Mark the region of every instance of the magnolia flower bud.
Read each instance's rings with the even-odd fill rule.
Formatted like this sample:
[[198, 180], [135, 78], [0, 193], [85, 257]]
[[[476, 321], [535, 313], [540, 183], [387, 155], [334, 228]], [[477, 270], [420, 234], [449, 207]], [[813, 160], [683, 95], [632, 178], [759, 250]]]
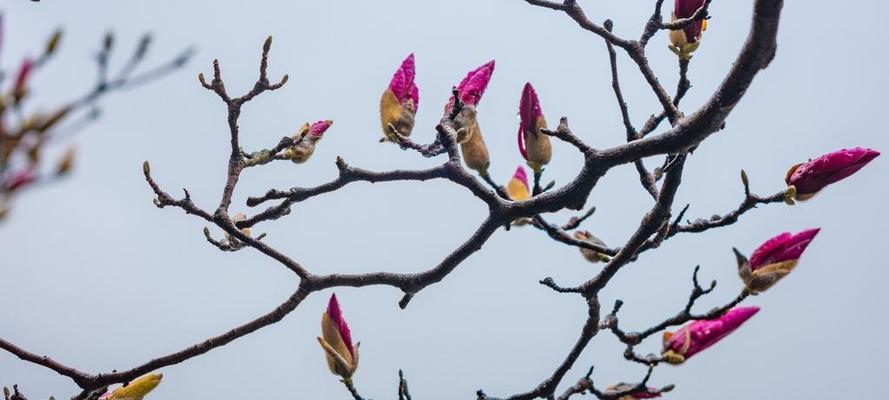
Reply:
[[[468, 73], [457, 87], [461, 100], [465, 106], [477, 107], [489, 83], [495, 68], [495, 61], [491, 60]], [[447, 110], [449, 112], [453, 106], [454, 100], [451, 96]]]
[[720, 317], [714, 320], [700, 320], [691, 322], [673, 333], [665, 332], [663, 342], [663, 356], [666, 361], [677, 366], [689, 358], [715, 344], [734, 331], [760, 310], [758, 307], [737, 307], [730, 310]]
[[507, 184], [506, 190], [510, 198], [514, 201], [523, 201], [529, 199], [531, 196], [526, 173], [523, 167], [518, 166], [513, 176]]
[[461, 148], [464, 161], [467, 166], [472, 169], [483, 175], [487, 173], [490, 162], [489, 154], [484, 140], [481, 133], [477, 120], [473, 119], [472, 124], [468, 127], [469, 132], [467, 140], [461, 143]]
[[402, 63], [391, 79], [388, 87], [383, 93], [380, 104], [381, 125], [383, 133], [382, 141], [393, 140], [393, 134], [390, 129], [390, 125], [394, 127], [401, 136], [410, 136], [414, 123], [414, 118], [418, 108], [419, 102], [418, 89], [415, 83], [415, 65], [413, 52]]
[[[679, 30], [671, 30], [669, 36], [671, 43], [670, 49], [682, 59], [687, 60], [691, 58], [691, 53], [695, 51], [699, 46], [702, 33], [707, 27], [707, 20], [694, 21], [683, 29]], [[674, 11], [672, 15], [672, 21], [679, 19], [691, 18], [699, 8], [704, 5], [705, 0], [676, 0], [674, 6]]]
[[537, 94], [533, 87], [530, 83], [526, 83], [523, 89], [519, 110], [520, 120], [520, 124], [518, 132], [518, 145], [520, 153], [534, 171], [538, 173], [542, 170], [543, 166], [550, 162], [552, 152], [550, 141], [548, 136], [540, 132], [541, 129], [546, 129], [546, 122], [543, 116]]
[[141, 376], [112, 391], [107, 392], [99, 398], [105, 400], [142, 400], [150, 392], [157, 387], [163, 378], [163, 374], [159, 373], [150, 373]]
[[20, 65], [16, 78], [13, 91], [13, 96], [16, 102], [20, 101], [25, 95], [27, 91], [28, 79], [34, 67], [34, 62], [29, 58], [25, 58]]
[[317, 338], [325, 353], [328, 366], [332, 373], [346, 379], [350, 379], [358, 365], [358, 344], [352, 346], [352, 339], [350, 329], [344, 319], [335, 293], [330, 298], [326, 312], [322, 316], [321, 324], [322, 330], [322, 337]]
[[[457, 130], [457, 142], [463, 144], [470, 140], [474, 132], [478, 131], [477, 122], [477, 107], [489, 83], [495, 67], [495, 61], [493, 60], [469, 72], [459, 84], [457, 88], [463, 107], [455, 120], [455, 127]], [[444, 115], [448, 116], [453, 109], [455, 100], [452, 95], [444, 109]]]
[[819, 228], [805, 230], [796, 234], [785, 232], [770, 239], [758, 247], [753, 253], [749, 261], [738, 250], [734, 249], [739, 268], [739, 274], [747, 289], [753, 294], [758, 294], [768, 289], [793, 270], [802, 254], [820, 230]]
[[333, 120], [321, 120], [310, 125], [307, 123], [303, 125], [293, 138], [298, 143], [284, 150], [283, 155], [288, 159], [297, 164], [305, 163], [312, 155], [317, 142], [321, 140], [325, 132], [332, 124]]
[[[606, 262], [610, 260], [608, 255], [584, 248], [580, 248], [580, 252], [586, 260], [591, 263]], [[574, 237], [575, 239], [587, 242], [604, 247], [606, 247], [604, 242], [587, 231], [579, 231], [574, 231]]]
[[795, 187], [796, 200], [805, 200], [809, 199], [822, 189], [831, 184], [839, 181], [855, 173], [881, 154], [875, 150], [859, 147], [844, 149], [830, 153], [804, 163], [792, 166], [786, 175], [785, 180], [788, 185]]

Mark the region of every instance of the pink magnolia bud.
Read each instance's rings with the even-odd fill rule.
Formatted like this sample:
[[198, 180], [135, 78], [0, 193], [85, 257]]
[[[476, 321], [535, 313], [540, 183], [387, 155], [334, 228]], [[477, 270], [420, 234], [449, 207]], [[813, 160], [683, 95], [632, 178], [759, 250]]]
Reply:
[[523, 201], [529, 199], [531, 196], [526, 173], [523, 167], [518, 166], [513, 176], [507, 184], [507, 192], [513, 201]]
[[805, 163], [794, 165], [788, 172], [785, 178], [787, 184], [795, 187], [797, 200], [806, 200], [830, 184], [837, 182], [853, 174], [881, 154], [877, 151], [860, 147], [844, 149], [827, 154]]
[[395, 127], [402, 136], [410, 136], [414, 123], [414, 118], [418, 109], [419, 101], [418, 88], [415, 83], [415, 65], [414, 56], [412, 52], [402, 63], [393, 75], [388, 87], [383, 94], [380, 105], [381, 122], [384, 138], [380, 141], [393, 140], [393, 134], [389, 128], [390, 124]]
[[312, 155], [316, 147], [316, 143], [322, 139], [325, 132], [334, 122], [328, 119], [315, 122], [311, 124], [305, 123], [293, 137], [298, 143], [284, 150], [283, 155], [286, 158], [297, 164], [305, 163]]
[[760, 310], [758, 307], [737, 307], [730, 310], [716, 320], [700, 320], [691, 322], [673, 333], [665, 332], [664, 337], [663, 355], [666, 361], [672, 364], [680, 364], [689, 358], [715, 344], [734, 331]]
[[39, 177], [36, 171], [32, 166], [12, 173], [8, 176], [3, 184], [5, 191], [12, 192], [23, 188], [35, 182]]
[[523, 89], [519, 108], [520, 122], [520, 126], [518, 132], [518, 143], [519, 151], [533, 170], [539, 173], [543, 166], [550, 162], [552, 153], [550, 141], [548, 136], [540, 132], [541, 129], [546, 129], [546, 122], [543, 116], [539, 100], [536, 92], [530, 83], [526, 83]]
[[[469, 72], [459, 84], [457, 88], [459, 92], [461, 101], [467, 106], [477, 107], [485, 91], [495, 69], [495, 60], [492, 60]], [[453, 96], [449, 102], [447, 110], [448, 112], [453, 105]]]
[[[670, 31], [671, 50], [672, 50], [683, 59], [689, 59], [692, 53], [699, 47], [699, 43], [702, 33], [707, 27], [707, 19], [693, 22], [683, 29]], [[691, 18], [698, 9], [704, 5], [705, 0], [676, 0], [674, 6], [674, 11], [672, 15], [672, 20]]]
[[322, 347], [326, 353], [326, 357], [329, 369], [332, 373], [347, 379], [351, 377], [357, 368], [358, 362], [358, 345], [353, 346], [351, 334], [349, 327], [343, 317], [342, 312], [335, 294], [333, 294], [330, 299], [328, 304], [327, 311], [323, 314], [321, 323], [322, 329], [322, 337], [317, 338]]
[[333, 121], [328, 119], [329, 120], [322, 120], [312, 123], [309, 128], [309, 135], [315, 137], [322, 137], [326, 130], [332, 125]]
[[[478, 131], [478, 122], [476, 119], [476, 109], [484, 94], [491, 80], [491, 76], [494, 72], [494, 59], [469, 72], [457, 86], [457, 90], [460, 94], [460, 99], [463, 103], [463, 109], [454, 121], [457, 129], [457, 142], [462, 144], [467, 142], [472, 136], [474, 130]], [[444, 115], [448, 116], [454, 108], [454, 96], [450, 97], [444, 111]]]
[[785, 232], [770, 239], [757, 248], [753, 253], [749, 261], [735, 249], [739, 267], [739, 274], [747, 289], [755, 295], [768, 289], [793, 270], [802, 254], [820, 230], [819, 228], [805, 230], [796, 234]]
[[34, 63], [30, 58], [25, 58], [20, 65], [16, 78], [13, 95], [18, 100], [24, 97], [27, 89], [28, 79], [32, 71], [33, 71]]

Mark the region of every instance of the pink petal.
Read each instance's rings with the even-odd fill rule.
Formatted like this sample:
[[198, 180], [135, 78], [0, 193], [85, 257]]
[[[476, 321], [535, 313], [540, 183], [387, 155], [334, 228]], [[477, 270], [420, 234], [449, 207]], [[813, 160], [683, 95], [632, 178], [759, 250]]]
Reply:
[[770, 264], [791, 260], [798, 259], [812, 240], [819, 232], [821, 228], [815, 228], [806, 230], [794, 235], [789, 232], [782, 233], [768, 240], [757, 248], [750, 257], [750, 264], [752, 271]]
[[522, 156], [526, 161], [527, 159], [527, 153], [525, 145], [524, 137], [524, 133], [522, 128], [520, 124], [517, 136], [519, 150]]
[[513, 176], [514, 178], [520, 180], [518, 181], [522, 182], [526, 189], [530, 188], [529, 187], [527, 176], [526, 172], [522, 166], [518, 166]]
[[522, 127], [525, 132], [529, 132], [536, 133], [537, 122], [542, 114], [541, 108], [538, 96], [532, 85], [530, 83], [526, 83], [523, 89], [520, 103], [519, 112]]
[[351, 353], [353, 352], [353, 348], [351, 334], [349, 327], [343, 317], [342, 312], [335, 293], [331, 295], [327, 309], [327, 314], [336, 326], [344, 342]]
[[479, 103], [490, 80], [495, 67], [495, 61], [492, 60], [485, 64], [468, 73], [458, 86], [460, 94], [460, 98], [465, 104], [475, 106]]
[[328, 128], [332, 125], [333, 121], [331, 120], [320, 120], [310, 125], [309, 134], [316, 136], [322, 136]]
[[[677, 18], [690, 18], [705, 2], [705, 0], [676, 0], [674, 6], [674, 12]], [[686, 39], [690, 43], [695, 43], [701, 35], [703, 25], [703, 21], [696, 21], [683, 29]]]
[[419, 98], [418, 93], [418, 89], [415, 83], [415, 66], [414, 55], [412, 52], [408, 57], [404, 59], [398, 70], [394, 74], [390, 82], [389, 87], [400, 103], [404, 103], [409, 99], [413, 100], [415, 111], [418, 106]]

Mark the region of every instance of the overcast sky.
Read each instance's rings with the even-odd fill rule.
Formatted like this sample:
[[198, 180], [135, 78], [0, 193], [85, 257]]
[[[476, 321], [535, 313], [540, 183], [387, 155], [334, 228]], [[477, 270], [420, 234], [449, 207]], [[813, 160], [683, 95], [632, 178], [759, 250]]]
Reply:
[[[289, 72], [289, 84], [246, 105], [240, 123], [245, 149], [268, 147], [306, 121], [330, 118], [335, 121], [308, 164], [281, 163], [244, 173], [232, 211], [248, 211], [243, 199], [272, 188], [315, 185], [336, 177], [335, 156], [368, 169], [421, 168], [440, 163], [379, 143], [378, 98], [398, 64], [410, 51], [416, 54], [421, 103], [414, 138], [429, 143], [449, 90], [470, 69], [496, 58], [496, 71], [480, 107], [480, 123], [492, 155], [492, 175], [504, 182], [522, 160], [515, 146], [519, 94], [526, 80], [536, 85], [548, 121], [568, 115], [575, 133], [596, 147], [623, 142], [624, 133], [613, 97], [604, 43], [563, 15], [513, 0], [327, 2], [111, 1], [3, 1], [5, 32], [0, 63], [9, 70], [26, 54], [36, 55], [55, 26], [67, 28], [58, 59], [36, 76], [35, 105], [46, 108], [86, 91], [95, 75], [90, 56], [107, 30], [116, 31], [120, 48], [134, 45], [142, 31], [156, 32], [150, 60], [158, 63], [195, 44], [199, 52], [186, 68], [151, 86], [109, 97], [101, 104], [106, 117], [75, 138], [80, 151], [76, 175], [60, 184], [24, 194], [0, 230], [0, 337], [92, 373], [122, 370], [190, 345], [268, 312], [289, 296], [298, 283], [291, 272], [253, 250], [224, 254], [204, 241], [203, 222], [176, 209], [158, 210], [141, 175], [142, 160], [151, 160], [154, 177], [172, 194], [187, 186], [199, 206], [214, 208], [224, 183], [228, 138], [224, 105], [195, 79], [219, 58], [230, 93], [247, 91], [255, 79], [262, 40], [274, 34], [269, 71], [274, 78]], [[600, 295], [606, 310], [618, 297], [626, 302], [620, 319], [626, 329], [643, 329], [680, 310], [688, 296], [693, 266], [702, 265], [701, 279], [718, 279], [718, 289], [701, 304], [701, 310], [733, 298], [740, 288], [731, 246], [748, 253], [777, 232], [823, 227], [795, 272], [770, 291], [747, 302], [764, 309], [733, 336], [680, 367], [658, 367], [652, 384], [676, 383], [675, 399], [872, 398], [885, 378], [887, 307], [885, 244], [886, 157], [798, 207], [774, 204], [746, 214], [740, 223], [703, 235], [679, 235], [624, 269]], [[576, 251], [531, 228], [501, 231], [443, 281], [421, 292], [405, 311], [398, 308], [399, 291], [386, 287], [336, 290], [363, 355], [355, 383], [365, 397], [394, 399], [399, 367], [405, 369], [415, 399], [471, 399], [479, 387], [496, 396], [530, 390], [551, 373], [574, 344], [586, 309], [579, 297], [554, 293], [536, 283], [547, 275], [566, 285], [581, 283], [599, 271]], [[692, 204], [688, 215], [694, 218], [730, 211], [743, 197], [738, 171], [746, 168], [755, 192], [766, 195], [781, 190], [788, 166], [845, 146], [889, 149], [885, 120], [887, 90], [886, 1], [866, 0], [847, 7], [823, 1], [788, 1], [781, 24], [777, 58], [756, 80], [721, 132], [711, 137], [689, 159], [676, 205]], [[358, 184], [298, 205], [286, 219], [254, 229], [269, 234], [265, 240], [315, 272], [420, 271], [431, 267], [469, 236], [486, 214], [484, 204], [456, 185], [438, 181], [423, 183]], [[314, 294], [283, 321], [188, 362], [162, 369], [166, 378], [149, 399], [346, 399], [349, 395], [327, 369], [315, 336], [330, 291]], [[719, 84], [747, 35], [752, 1], [714, 1], [710, 26], [688, 72], [694, 86], [682, 104], [686, 113], [701, 105]], [[631, 165], [608, 172], [588, 201], [599, 209], [586, 226], [613, 247], [623, 244], [651, 203]], [[572, 384], [593, 364], [598, 385], [641, 379], [645, 370], [622, 359], [623, 346], [605, 332], [594, 339], [563, 383]], [[68, 379], [0, 352], [0, 385], [18, 384], [33, 399], [70, 397], [77, 388]], [[653, 1], [582, 1], [591, 20], [614, 19], [616, 34], [636, 38], [651, 10]], [[626, 55], [620, 54], [620, 71], [631, 114], [638, 127], [659, 105]], [[651, 42], [647, 55], [665, 86], [676, 87], [677, 66], [664, 34]], [[576, 174], [582, 160], [571, 147], [556, 142], [548, 176], [563, 184]], [[641, 353], [660, 350], [658, 337], [639, 347]], [[552, 216], [562, 222], [573, 214]]]

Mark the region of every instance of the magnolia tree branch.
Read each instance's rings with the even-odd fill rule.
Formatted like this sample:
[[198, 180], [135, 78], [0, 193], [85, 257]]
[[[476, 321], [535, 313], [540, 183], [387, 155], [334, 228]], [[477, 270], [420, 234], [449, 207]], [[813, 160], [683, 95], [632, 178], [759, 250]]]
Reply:
[[[238, 97], [232, 96], [226, 88], [218, 61], [214, 61], [211, 81], [199, 74], [200, 84], [221, 99], [227, 110], [229, 148], [224, 188], [213, 211], [197, 206], [186, 189], [182, 198], [174, 198], [153, 179], [148, 161], [142, 166], [145, 178], [154, 195], [157, 208], [175, 207], [224, 232], [225, 240], [214, 240], [208, 227], [204, 234], [210, 243], [227, 252], [251, 247], [296, 274], [295, 293], [270, 312], [222, 334], [126, 370], [95, 374], [81, 371], [23, 349], [0, 338], [0, 347], [24, 360], [52, 370], [73, 380], [83, 391], [76, 398], [87, 399], [111, 384], [129, 382], [137, 376], [193, 358], [283, 319], [313, 292], [338, 287], [391, 286], [403, 293], [398, 305], [403, 308], [423, 289], [441, 281], [484, 245], [499, 228], [526, 222], [548, 234], [553, 240], [601, 255], [602, 270], [577, 286], [561, 286], [551, 277], [539, 282], [561, 294], [578, 295], [586, 302], [585, 321], [574, 344], [549, 376], [529, 391], [507, 397], [513, 400], [556, 397], [557, 389], [592, 339], [602, 330], [609, 330], [627, 347], [626, 358], [649, 367], [640, 383], [612, 385], [603, 390], [594, 387], [590, 373], [562, 393], [561, 399], [588, 392], [601, 399], [614, 399], [641, 394], [658, 395], [673, 388], [671, 384], [658, 389], [647, 386], [655, 366], [663, 360], [658, 356], [638, 356], [633, 349], [645, 339], [669, 327], [691, 321], [717, 318], [752, 294], [745, 290], [729, 303], [703, 314], [691, 313], [696, 300], [714, 290], [715, 282], [706, 289], [698, 284], [697, 267], [693, 276], [694, 288], [683, 310], [640, 332], [624, 332], [618, 325], [619, 300], [612, 312], [601, 319], [599, 294], [623, 268], [679, 232], [700, 232], [732, 224], [756, 205], [790, 201], [787, 190], [765, 198], [752, 194], [744, 174], [745, 198], [737, 209], [711, 220], [680, 223], [688, 207], [673, 216], [673, 205], [690, 152], [721, 128], [760, 70], [764, 69], [773, 58], [782, 0], [755, 0], [750, 35], [723, 81], [703, 106], [686, 116], [677, 108], [689, 87], [687, 59], [679, 62], [679, 82], [675, 96], [668, 95], [644, 56], [647, 42], [660, 30], [681, 29], [708, 16], [709, 0], [689, 18], [662, 23], [662, 0], [658, 0], [639, 41], [624, 39], [612, 34], [610, 20], [601, 26], [590, 21], [576, 1], [524, 0], [530, 4], [565, 13], [582, 28], [604, 39], [608, 51], [613, 89], [625, 129], [626, 143], [608, 149], [595, 149], [570, 129], [564, 116], [556, 129], [539, 132], [566, 142], [583, 156], [583, 164], [575, 177], [562, 186], [539, 187], [542, 170], [535, 170], [535, 190], [528, 200], [512, 201], [508, 191], [483, 172], [480, 181], [463, 166], [458, 140], [462, 129], [457, 118], [465, 108], [458, 90], [454, 89], [452, 109], [435, 125], [436, 139], [430, 144], [417, 144], [390, 124], [391, 141], [400, 147], [430, 158], [447, 156], [443, 163], [429, 169], [372, 171], [350, 165], [341, 157], [336, 158], [337, 178], [317, 186], [270, 190], [247, 200], [249, 208], [272, 203], [249, 217], [228, 215], [242, 170], [286, 158], [285, 152], [303, 143], [305, 136], [283, 138], [271, 147], [249, 153], [241, 148], [239, 119], [244, 105], [259, 95], [282, 88], [288, 81], [287, 75], [274, 84], [267, 75], [271, 38], [263, 44], [258, 78], [252, 89]], [[316, 274], [309, 268], [250, 234], [250, 228], [285, 217], [296, 204], [342, 189], [352, 183], [419, 182], [435, 179], [448, 181], [466, 189], [489, 211], [473, 233], [441, 261], [412, 273], [376, 272], [356, 274]], [[560, 226], [548, 222], [544, 214], [565, 210], [582, 210], [598, 182], [610, 169], [629, 163], [635, 164], [643, 187], [655, 199], [651, 209], [642, 216], [635, 231], [621, 247], [611, 248], [591, 240], [581, 240], [569, 234], [591, 215], [594, 208]], [[663, 108], [661, 115], [652, 117], [638, 130], [632, 125], [618, 77], [617, 47], [633, 60]], [[651, 174], [642, 162], [643, 157], [666, 156], [664, 165]], [[354, 398], [361, 398], [348, 373], [342, 381]], [[399, 399], [411, 399], [401, 373], [398, 388]], [[672, 124], [666, 132], [653, 134], [664, 118]], [[495, 399], [479, 390], [478, 399]]]

